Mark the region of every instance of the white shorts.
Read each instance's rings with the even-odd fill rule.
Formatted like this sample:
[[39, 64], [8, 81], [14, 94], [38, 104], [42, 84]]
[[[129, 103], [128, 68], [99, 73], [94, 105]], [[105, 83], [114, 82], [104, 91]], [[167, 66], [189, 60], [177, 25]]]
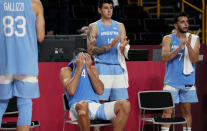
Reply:
[[25, 98], [36, 98], [40, 96], [39, 93], [38, 79], [37, 76], [23, 75], [0, 75], [0, 99], [9, 99], [13, 97], [14, 96]]
[[[115, 118], [116, 116], [114, 110], [114, 106], [116, 102], [117, 101], [109, 102], [108, 102], [101, 104], [93, 101], [85, 100], [84, 101], [88, 102], [89, 114], [89, 119], [92, 120], [98, 119], [103, 120], [111, 120]], [[76, 120], [78, 119], [77, 114], [75, 110], [75, 107], [77, 103], [76, 103], [72, 105], [70, 109], [69, 118], [70, 116], [71, 120]]]

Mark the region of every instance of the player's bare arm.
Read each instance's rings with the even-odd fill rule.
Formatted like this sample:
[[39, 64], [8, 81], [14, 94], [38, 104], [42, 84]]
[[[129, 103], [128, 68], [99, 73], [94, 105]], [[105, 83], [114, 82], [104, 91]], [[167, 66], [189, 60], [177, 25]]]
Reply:
[[36, 16], [36, 25], [37, 39], [40, 44], [44, 39], [45, 35], [45, 25], [44, 14], [44, 10], [42, 4], [40, 0], [32, 0], [32, 7], [34, 12]]
[[92, 84], [94, 89], [96, 93], [100, 95], [103, 94], [104, 86], [100, 79], [99, 80], [98, 72], [95, 67], [96, 66], [92, 66], [92, 62], [91, 57], [88, 53], [85, 58], [86, 62], [86, 68], [87, 72]]
[[127, 40], [126, 32], [125, 27], [123, 23], [119, 23], [120, 32], [121, 34], [121, 38], [120, 49], [123, 55], [125, 49], [125, 45], [126, 47], [129, 43], [129, 40]]
[[187, 50], [188, 48], [189, 57], [192, 63], [196, 63], [198, 61], [199, 51], [200, 45], [200, 41], [199, 37], [197, 38], [194, 48], [192, 48], [190, 44], [191, 42], [191, 37], [193, 36], [190, 35], [186, 44]]
[[162, 43], [162, 60], [166, 62], [172, 60], [184, 46], [184, 44], [185, 43], [181, 42], [178, 48], [172, 51], [170, 51], [171, 39], [172, 39], [170, 35], [166, 35], [168, 36], [164, 36]]
[[83, 55], [79, 55], [76, 59], [75, 61], [76, 67], [75, 73], [74, 74], [72, 78], [72, 69], [69, 67], [63, 67], [60, 72], [60, 79], [63, 86], [63, 87], [69, 95], [74, 95], [78, 85], [79, 81], [83, 66], [84, 66], [84, 57]]
[[89, 25], [89, 29], [87, 35], [87, 50], [90, 55], [96, 54], [100, 54], [105, 52], [109, 50], [114, 47], [120, 38], [120, 36], [117, 36], [114, 40], [113, 38], [112, 42], [104, 46], [99, 47], [97, 46], [96, 45], [97, 29], [96, 25], [97, 24], [93, 23]]

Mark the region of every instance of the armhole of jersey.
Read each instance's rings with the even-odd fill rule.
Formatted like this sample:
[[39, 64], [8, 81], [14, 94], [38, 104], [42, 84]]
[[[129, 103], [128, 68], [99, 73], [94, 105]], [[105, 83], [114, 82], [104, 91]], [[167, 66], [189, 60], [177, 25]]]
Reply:
[[99, 26], [98, 22], [100, 21], [95, 21], [97, 22], [93, 22], [95, 23], [97, 32], [96, 37], [96, 39], [99, 35], [98, 24]]
[[174, 38], [172, 37], [174, 37], [173, 34], [168, 35], [171, 37], [170, 48], [170, 52], [171, 50], [171, 48], [172, 42]]

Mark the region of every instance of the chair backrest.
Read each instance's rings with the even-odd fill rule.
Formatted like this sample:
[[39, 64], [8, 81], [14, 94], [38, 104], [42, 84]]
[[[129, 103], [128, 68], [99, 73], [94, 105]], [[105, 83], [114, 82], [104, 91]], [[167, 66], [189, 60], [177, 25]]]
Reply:
[[139, 107], [140, 109], [153, 110], [161, 110], [170, 108], [174, 108], [175, 106], [173, 100], [172, 94], [170, 92], [162, 91], [140, 91], [142, 92], [138, 92]]
[[64, 107], [64, 111], [69, 111], [69, 107], [67, 98], [66, 94], [63, 94], [63, 101]]

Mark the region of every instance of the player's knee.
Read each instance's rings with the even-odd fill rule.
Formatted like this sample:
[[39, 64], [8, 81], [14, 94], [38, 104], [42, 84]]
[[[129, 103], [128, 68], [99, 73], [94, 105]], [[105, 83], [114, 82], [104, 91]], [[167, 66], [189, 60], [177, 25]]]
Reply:
[[75, 109], [77, 113], [77, 114], [79, 117], [82, 116], [86, 116], [88, 113], [88, 102], [84, 101], [81, 101], [77, 103]]
[[32, 100], [31, 99], [21, 98], [17, 98], [17, 106], [18, 108], [25, 107], [32, 107]]
[[120, 111], [121, 111], [127, 115], [129, 115], [131, 109], [130, 102], [127, 100], [121, 100], [117, 101], [118, 106], [117, 104], [118, 108], [119, 106]]

